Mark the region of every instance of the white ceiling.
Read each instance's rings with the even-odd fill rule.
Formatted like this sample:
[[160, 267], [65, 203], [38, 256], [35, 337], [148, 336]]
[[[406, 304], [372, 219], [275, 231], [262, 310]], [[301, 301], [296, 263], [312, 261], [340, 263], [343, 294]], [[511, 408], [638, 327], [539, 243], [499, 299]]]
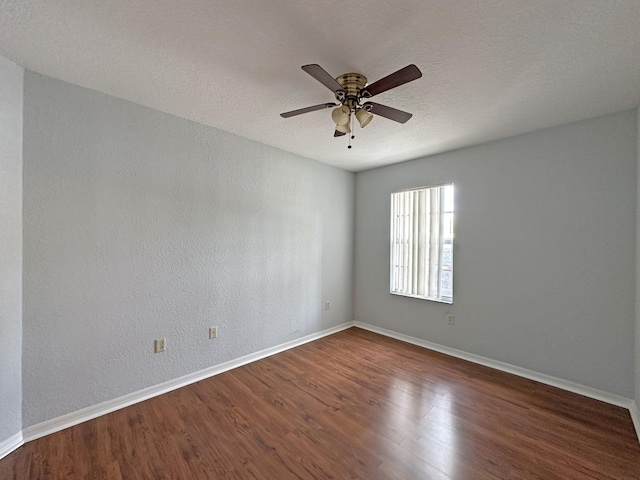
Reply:
[[[392, 0], [267, 0], [0, 0], [0, 54], [31, 70], [107, 93], [355, 172], [525, 132], [639, 106], [640, 102], [640, 0]], [[356, 128], [352, 150], [347, 149], [347, 137], [334, 138], [330, 110], [322, 110], [283, 120], [278, 113], [334, 100], [331, 92], [299, 68], [308, 63], [318, 63], [334, 76], [349, 72], [363, 73], [372, 82], [414, 62], [423, 72], [423, 78], [376, 96], [374, 101], [414, 113], [404, 126], [378, 116], [366, 129]]]

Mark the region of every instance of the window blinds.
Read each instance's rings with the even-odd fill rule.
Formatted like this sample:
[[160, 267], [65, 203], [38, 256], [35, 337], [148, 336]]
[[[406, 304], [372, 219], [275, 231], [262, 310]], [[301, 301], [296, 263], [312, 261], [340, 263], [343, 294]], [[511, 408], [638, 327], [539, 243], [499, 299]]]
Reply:
[[391, 253], [390, 292], [399, 294], [446, 301], [452, 297], [452, 240], [453, 184], [438, 187], [417, 189], [393, 193], [391, 197]]

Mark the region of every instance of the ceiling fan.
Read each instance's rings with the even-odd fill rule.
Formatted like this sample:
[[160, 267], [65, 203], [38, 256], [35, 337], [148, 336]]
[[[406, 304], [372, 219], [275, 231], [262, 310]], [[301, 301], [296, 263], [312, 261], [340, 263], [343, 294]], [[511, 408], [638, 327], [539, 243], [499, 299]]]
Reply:
[[283, 113], [281, 113], [282, 118], [286, 118], [322, 109], [333, 108], [332, 118], [336, 125], [334, 137], [339, 137], [351, 132], [350, 125], [354, 116], [362, 128], [367, 127], [375, 114], [403, 124], [411, 118], [412, 114], [390, 107], [369, 101], [361, 102], [383, 92], [420, 78], [422, 74], [418, 68], [413, 63], [369, 85], [365, 76], [357, 73], [347, 73], [334, 78], [318, 64], [311, 64], [300, 67], [306, 72], [333, 92], [338, 103], [324, 103]]

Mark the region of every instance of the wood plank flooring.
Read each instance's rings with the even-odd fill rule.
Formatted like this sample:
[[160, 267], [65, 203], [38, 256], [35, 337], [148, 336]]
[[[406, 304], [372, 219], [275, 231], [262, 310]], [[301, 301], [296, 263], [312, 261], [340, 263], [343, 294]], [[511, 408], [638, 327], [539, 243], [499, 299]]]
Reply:
[[508, 479], [640, 479], [640, 447], [627, 410], [361, 330], [352, 328], [28, 443], [0, 461], [0, 479], [273, 479]]

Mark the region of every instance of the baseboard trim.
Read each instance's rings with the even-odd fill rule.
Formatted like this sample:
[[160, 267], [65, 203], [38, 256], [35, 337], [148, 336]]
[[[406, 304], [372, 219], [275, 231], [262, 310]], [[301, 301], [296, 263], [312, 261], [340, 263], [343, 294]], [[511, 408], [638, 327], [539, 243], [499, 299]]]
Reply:
[[0, 460], [5, 457], [24, 444], [23, 434], [22, 430], [3, 441], [0, 441]]
[[346, 323], [244, 356], [168, 381], [110, 400], [63, 415], [26, 428], [22, 431], [24, 442], [28, 442], [126, 407], [205, 379], [301, 345], [352, 327], [354, 322], [346, 322]]
[[365, 323], [356, 321], [353, 326], [432, 350], [492, 368], [536, 381], [565, 390], [631, 410], [633, 400], [628, 398], [566, 380], [530, 370], [481, 356], [414, 337]]
[[632, 405], [629, 409], [631, 415], [632, 421], [633, 422], [638, 439], [640, 442], [640, 412], [639, 407], [636, 401], [632, 401]]
[[8, 439], [0, 443], [0, 460], [25, 443], [160, 395], [236, 368], [355, 326], [372, 332], [502, 371], [526, 378], [628, 409], [640, 442], [640, 413], [634, 400], [590, 387], [470, 353], [365, 323], [356, 321], [349, 322], [272, 347], [156, 385], [92, 406], [54, 418], [27, 428]]

